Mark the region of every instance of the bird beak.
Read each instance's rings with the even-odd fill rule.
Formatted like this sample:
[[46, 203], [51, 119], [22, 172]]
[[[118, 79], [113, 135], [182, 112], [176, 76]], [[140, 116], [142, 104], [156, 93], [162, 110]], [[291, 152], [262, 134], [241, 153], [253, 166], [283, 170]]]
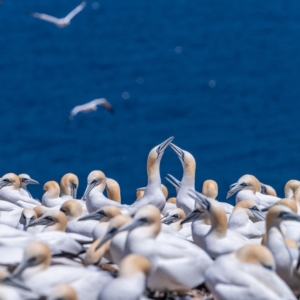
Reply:
[[28, 267], [31, 265], [29, 261], [27, 259], [26, 261], [22, 261], [14, 271], [12, 274], [13, 277], [17, 277], [20, 274]]
[[77, 195], [78, 186], [76, 184], [72, 183], [71, 184], [71, 195], [73, 199], [76, 199]]
[[20, 282], [15, 279], [10, 277], [6, 277], [1, 283], [6, 285], [11, 286], [25, 290], [30, 291], [31, 291], [31, 289], [24, 285]]
[[117, 231], [113, 232], [115, 233], [107, 232], [106, 233], [101, 240], [97, 246], [96, 245], [95, 251], [96, 251], [102, 246], [109, 240], [112, 239], [115, 234], [117, 234]]
[[25, 183], [28, 184], [39, 184], [39, 182], [33, 179], [29, 178], [25, 180]]
[[173, 215], [169, 216], [168, 216], [161, 219], [161, 222], [167, 225], [169, 225], [179, 220], [178, 217], [172, 216]]
[[197, 201], [203, 208], [204, 209], [207, 211], [209, 211], [210, 205], [211, 205], [208, 199], [207, 198], [207, 197], [200, 193], [193, 190], [190, 190], [190, 193], [188, 193], [191, 197], [195, 199], [195, 201]]
[[107, 217], [102, 213], [102, 209], [101, 211], [96, 211], [92, 213], [82, 217], [77, 220], [77, 221], [92, 220], [100, 220], [104, 217]]
[[183, 224], [191, 221], [192, 220], [197, 218], [203, 214], [203, 212], [202, 212], [197, 209], [196, 209], [193, 211], [181, 221], [181, 224]]
[[25, 218], [25, 227], [27, 228], [29, 225], [31, 221], [31, 219], [29, 218]]
[[265, 221], [266, 217], [264, 213], [260, 210], [256, 210], [250, 209], [254, 216], [254, 217], [260, 221]]
[[282, 220], [287, 220], [300, 222], [300, 215], [297, 214], [292, 212], [281, 211], [280, 216]]
[[176, 144], [171, 143], [170, 145], [171, 147], [181, 160], [184, 161], [184, 153], [182, 149], [175, 145]]
[[30, 227], [38, 225], [50, 225], [54, 223], [55, 222], [51, 219], [47, 219], [45, 218], [49, 216], [43, 216], [39, 218], [27, 225], [27, 227]]
[[166, 177], [164, 178], [176, 189], [174, 190], [179, 190], [181, 182], [178, 180], [173, 176], [171, 174], [167, 174], [167, 176], [171, 177], [170, 178]]
[[164, 152], [166, 148], [167, 148], [174, 138], [175, 137], [170, 137], [158, 146], [156, 151], [157, 151], [158, 154], [160, 154]]
[[236, 183], [232, 185], [231, 184], [230, 189], [227, 194], [226, 199], [228, 199], [230, 197], [234, 194], [240, 191], [245, 187], [239, 184]]
[[107, 232], [104, 236], [102, 240], [101, 240], [99, 244], [96, 248], [96, 250], [98, 249], [106, 242], [114, 236], [119, 233], [125, 231], [129, 231], [135, 228], [142, 226], [145, 223], [143, 223], [138, 220], [133, 220], [125, 224], [118, 229], [113, 232]]
[[82, 198], [84, 200], [86, 200], [87, 197], [93, 188], [96, 186], [97, 182], [91, 182], [91, 183], [87, 185], [86, 189]]

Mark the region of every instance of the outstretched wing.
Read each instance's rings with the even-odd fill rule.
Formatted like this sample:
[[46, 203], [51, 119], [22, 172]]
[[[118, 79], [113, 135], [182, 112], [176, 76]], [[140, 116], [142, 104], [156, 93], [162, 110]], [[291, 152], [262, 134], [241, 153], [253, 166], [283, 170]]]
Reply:
[[65, 18], [66, 19], [70, 20], [76, 16], [79, 12], [83, 10], [83, 9], [86, 5], [87, 0], [84, 1], [69, 13]]
[[35, 18], [41, 19], [41, 20], [56, 24], [59, 23], [59, 18], [54, 17], [46, 14], [40, 13], [32, 13], [31, 16]]
[[70, 121], [74, 119], [74, 118], [82, 109], [82, 105], [78, 105], [80, 106], [76, 106], [71, 110], [69, 118]]
[[111, 113], [114, 113], [114, 110], [111, 104], [106, 100], [108, 99], [102, 98], [98, 98], [100, 99], [96, 99], [90, 102], [97, 106], [100, 105], [102, 106]]

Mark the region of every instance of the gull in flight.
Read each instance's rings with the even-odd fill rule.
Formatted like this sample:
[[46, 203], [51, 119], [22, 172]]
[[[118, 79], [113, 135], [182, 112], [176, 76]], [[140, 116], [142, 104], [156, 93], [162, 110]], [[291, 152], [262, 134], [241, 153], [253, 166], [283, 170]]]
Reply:
[[100, 99], [96, 99], [85, 104], [79, 105], [74, 107], [71, 112], [69, 118], [70, 121], [73, 120], [76, 115], [80, 112], [88, 113], [89, 112], [97, 110], [97, 106], [100, 105], [102, 106], [109, 111], [109, 112], [114, 113], [114, 111], [110, 103], [104, 98], [98, 98]]
[[31, 16], [54, 24], [58, 27], [61, 28], [67, 27], [66, 26], [70, 25], [71, 20], [81, 11], [83, 10], [86, 5], [87, 0], [84, 0], [83, 2], [74, 9], [66, 16], [62, 18], [57, 18], [46, 14], [40, 13], [32, 13]]

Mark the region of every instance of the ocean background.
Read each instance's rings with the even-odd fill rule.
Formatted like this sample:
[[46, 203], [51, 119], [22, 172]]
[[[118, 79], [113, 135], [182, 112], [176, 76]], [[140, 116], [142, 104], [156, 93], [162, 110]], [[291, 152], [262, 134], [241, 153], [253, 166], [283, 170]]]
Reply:
[[[283, 196], [283, 185], [290, 179], [300, 179], [299, 131], [300, 127], [300, 1], [292, 0], [239, 1], [167, 0], [89, 1], [85, 9], [73, 19], [71, 25], [63, 29], [28, 16], [29, 12], [42, 12], [62, 17], [79, 4], [81, 0], [21, 1], [6, 0], [0, 6], [0, 99], [1, 103], [0, 150], [0, 173], [27, 173], [41, 184], [29, 188], [34, 197], [42, 198], [44, 183], [49, 180], [59, 181], [64, 172], [73, 172], [80, 178], [79, 196], [83, 195], [88, 173], [99, 168], [109, 177], [116, 179], [121, 186], [122, 202], [130, 204], [135, 200], [135, 188], [147, 185], [146, 161], [149, 150], [171, 136], [175, 136], [174, 143], [193, 154], [197, 162], [196, 189], [201, 190], [203, 180], [215, 179], [219, 186], [219, 200], [224, 201], [230, 184], [246, 173], [255, 175], [261, 181], [275, 187], [279, 196]], [[108, 98], [117, 112], [112, 116], [101, 107], [94, 113], [80, 114], [70, 123], [66, 122], [71, 109], [75, 106], [100, 97]], [[162, 160], [161, 169], [162, 182], [169, 186], [170, 196], [175, 192], [163, 177], [170, 173], [181, 180], [182, 170], [180, 161], [171, 149], [167, 149]]]

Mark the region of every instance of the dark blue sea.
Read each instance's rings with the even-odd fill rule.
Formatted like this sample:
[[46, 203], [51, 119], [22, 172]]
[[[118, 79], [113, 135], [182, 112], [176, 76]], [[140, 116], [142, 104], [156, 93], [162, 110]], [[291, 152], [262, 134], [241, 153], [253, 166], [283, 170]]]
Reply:
[[[164, 0], [89, 1], [85, 9], [73, 19], [69, 27], [60, 29], [53, 25], [30, 17], [29, 12], [42, 12], [62, 17], [79, 4], [81, 0], [35, 0], [21, 1], [5, 0], [0, 6], [0, 173], [27, 173], [40, 182], [39, 186], [30, 187], [34, 196], [41, 199], [44, 183], [49, 180], [59, 180], [64, 173], [73, 172], [80, 178], [79, 197], [83, 193], [89, 171], [100, 169], [109, 177], [116, 179], [121, 184], [122, 202], [131, 203], [135, 198], [135, 188], [147, 185], [146, 160], [149, 150], [171, 136], [175, 136], [174, 143], [194, 155], [197, 162], [196, 188], [200, 190], [204, 179], [215, 179], [219, 185], [219, 200], [224, 200], [229, 186], [245, 173], [256, 175], [260, 181], [273, 185], [282, 197], [284, 183], [290, 179], [300, 179], [300, 75], [300, 2], [295, 0], [240, 1]], [[100, 97], [108, 98], [117, 112], [112, 116], [101, 107], [94, 113], [78, 115], [69, 125], [67, 121], [70, 110], [75, 106]], [[168, 148], [162, 160], [161, 171], [162, 181], [174, 192], [164, 178], [168, 172], [181, 179], [182, 165], [173, 151]]]

